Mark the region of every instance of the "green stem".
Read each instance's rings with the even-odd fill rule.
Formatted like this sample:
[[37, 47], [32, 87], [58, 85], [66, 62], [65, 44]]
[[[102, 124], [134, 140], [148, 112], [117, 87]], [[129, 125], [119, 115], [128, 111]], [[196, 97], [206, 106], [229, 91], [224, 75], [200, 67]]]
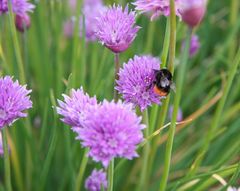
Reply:
[[[169, 49], [169, 43], [173, 44], [170, 47], [175, 49], [176, 43], [176, 41], [174, 41], [174, 37], [169, 35], [175, 35], [175, 33], [174, 32], [170, 33], [170, 30], [175, 30], [176, 32], [176, 26], [174, 29], [174, 24], [172, 25], [170, 25], [170, 19], [168, 17], [165, 31], [165, 35], [164, 40], [163, 49], [161, 57], [162, 64], [161, 62], [161, 68], [165, 68], [166, 66]], [[157, 118], [151, 120], [150, 122], [153, 123], [155, 126], [156, 122], [158, 127], [162, 127], [163, 126], [167, 115], [168, 107], [170, 99], [170, 96], [168, 96], [164, 101], [159, 113], [162, 114], [159, 116], [159, 120], [157, 120]], [[158, 137], [160, 138], [154, 140], [151, 153], [151, 157], [149, 162], [150, 166], [150, 168], [152, 168], [155, 157], [157, 150], [158, 146], [157, 143], [161, 137], [160, 133]], [[171, 51], [171, 53], [174, 53], [174, 51]], [[155, 122], [151, 122], [152, 120]], [[171, 22], [175, 22], [173, 21], [171, 21]], [[153, 127], [150, 128], [153, 129]], [[171, 42], [170, 40], [171, 38]], [[170, 54], [169, 56], [171, 56]], [[171, 19], [172, 20], [173, 18]]]
[[[80, 46], [79, 48], [79, 36], [80, 30], [79, 23], [78, 25], [80, 18], [79, 20], [81, 13], [81, 9], [82, 1], [77, 1], [77, 8], [76, 15], [76, 19], [73, 24], [74, 24], [73, 40], [72, 45], [72, 56], [71, 60], [72, 64], [73, 86], [76, 87], [77, 87], [78, 83], [78, 72], [80, 71], [79, 68], [78, 58]], [[83, 28], [85, 27], [83, 24]], [[85, 30], [84, 28], [83, 31]]]
[[[170, 33], [170, 24], [169, 19], [167, 19], [167, 23], [166, 25], [164, 41], [163, 45], [163, 49], [161, 57], [161, 68], [165, 68], [166, 67], [166, 63], [169, 49]], [[151, 113], [150, 120], [150, 132], [152, 132], [154, 131], [157, 119], [159, 107], [156, 105], [154, 105]], [[165, 118], [162, 114], [163, 114], [161, 111], [161, 114], [160, 118], [165, 120]], [[164, 101], [163, 106], [165, 105], [167, 106], [166, 111], [167, 113], [168, 104], [166, 105], [165, 102], [167, 101]], [[162, 109], [163, 113], [165, 110]], [[164, 124], [160, 125], [161, 126]], [[159, 124], [158, 122], [157, 124]]]
[[102, 75], [100, 74], [104, 73], [103, 70], [104, 72], [104, 67], [106, 64], [108, 56], [108, 49], [104, 48], [102, 55], [101, 61], [100, 62], [98, 66], [97, 67], [97, 73], [98, 73], [95, 77], [93, 85], [91, 87], [91, 92], [94, 92], [95, 94], [97, 93], [96, 91], [97, 87], [98, 89], [99, 83], [95, 83], [101, 81], [102, 77]]
[[174, 63], [175, 59], [176, 43], [176, 23], [175, 6], [175, 2], [174, 0], [170, 0], [170, 36], [169, 53], [169, 63], [168, 67], [171, 73], [173, 74], [174, 72]]
[[114, 159], [112, 159], [112, 161], [110, 163], [108, 167], [108, 186], [107, 191], [113, 191], [113, 187], [114, 173]]
[[[38, 191], [44, 190], [45, 185], [47, 180], [48, 174], [50, 169], [54, 154], [55, 149], [56, 149], [58, 133], [57, 135], [57, 127], [56, 129], [57, 123], [57, 114], [58, 113], [54, 112], [53, 119], [53, 127], [52, 134], [49, 146], [48, 152], [47, 154], [44, 162], [43, 165], [39, 180], [39, 185], [37, 189]], [[53, 106], [53, 108], [56, 108], [56, 103], [54, 95], [53, 90], [50, 90], [50, 95], [51, 103]]]
[[181, 62], [181, 68], [180, 66], [179, 71], [177, 74], [177, 90], [176, 94], [174, 98], [174, 104], [172, 117], [171, 124], [169, 131], [168, 141], [167, 142], [166, 147], [166, 151], [164, 165], [164, 169], [163, 174], [160, 185], [160, 191], [164, 191], [166, 189], [168, 177], [170, 169], [170, 165], [172, 153], [173, 144], [174, 140], [174, 136], [176, 127], [176, 122], [178, 111], [179, 106], [181, 98], [184, 79], [186, 72], [188, 56], [189, 52], [189, 48], [191, 36], [191, 31], [190, 31], [187, 37], [186, 46], [185, 45], [183, 56]]
[[[143, 164], [141, 172], [140, 180], [138, 185], [138, 189], [139, 191], [143, 190], [147, 190], [147, 184], [148, 180], [147, 179], [148, 165], [150, 149], [150, 144], [151, 143], [147, 142], [144, 147], [143, 154], [144, 152], [143, 160]], [[143, 121], [145, 125], [146, 123], [145, 134], [145, 135], [146, 140], [149, 136], [149, 130], [148, 117], [148, 113], [147, 108], [143, 113]]]
[[11, 181], [10, 163], [9, 156], [8, 144], [7, 137], [7, 129], [5, 126], [2, 130], [3, 141], [4, 157], [4, 162], [5, 178], [5, 182], [7, 190], [7, 191], [11, 191], [12, 190]]
[[151, 22], [150, 21], [149, 26], [148, 32], [146, 45], [145, 52], [148, 53], [152, 51], [153, 44], [154, 34], [153, 36], [155, 29], [156, 24], [155, 22]]
[[[163, 49], [161, 57], [161, 63], [162, 61], [161, 66], [162, 68], [166, 67], [167, 59], [169, 48], [169, 43], [174, 43], [175, 45], [175, 42], [174, 41], [170, 41], [170, 26], [170, 22], [169, 18], [167, 18], [167, 22], [165, 32], [164, 42], [163, 45]], [[173, 40], [173, 37], [171, 37], [171, 40]], [[175, 34], [173, 33], [171, 33], [171, 34]], [[173, 47], [173, 46], [174, 45], [170, 46]]]
[[[115, 71], [114, 88], [114, 102], [117, 102], [118, 100], [118, 93], [116, 89], [115, 90], [116, 80], [118, 80], [118, 75], [120, 66], [119, 59], [119, 53], [116, 53], [115, 56]], [[114, 160], [113, 158], [109, 165], [108, 170], [108, 187], [107, 191], [113, 191], [113, 187], [114, 173]]]
[[11, 33], [13, 40], [15, 51], [16, 58], [18, 66], [19, 72], [19, 78], [21, 83], [25, 83], [26, 82], [24, 68], [23, 62], [21, 56], [20, 48], [18, 40], [17, 35], [16, 29], [14, 21], [14, 17], [12, 9], [12, 5], [11, 0], [8, 0], [8, 9], [10, 10], [9, 13], [9, 20], [11, 31]]
[[99, 53], [97, 44], [93, 44], [92, 53], [93, 51], [91, 58], [91, 64], [90, 79], [90, 86], [93, 87], [93, 86], [96, 82], [97, 71], [98, 73], [99, 71], [97, 70], [98, 68], [99, 63], [98, 58], [99, 60], [98, 55]]
[[115, 56], [115, 74], [114, 89], [114, 101], [117, 102], [118, 100], [118, 93], [116, 89], [115, 90], [116, 84], [116, 80], [118, 80], [118, 75], [120, 66], [119, 57], [119, 53], [116, 53]]
[[[230, 19], [230, 27], [233, 27], [236, 23], [238, 20], [238, 16], [239, 4], [239, 0], [232, 0], [231, 3]], [[234, 56], [236, 49], [237, 45], [237, 41], [233, 40], [232, 42], [231, 40], [231, 45], [229, 51], [229, 58], [232, 59], [234, 58]]]
[[80, 69], [81, 73], [80, 77], [81, 77], [80, 81], [82, 86], [85, 86], [86, 72], [86, 61], [87, 53], [86, 38], [86, 32], [85, 17], [83, 13], [82, 20], [83, 24], [82, 33], [82, 42], [81, 46], [82, 44], [81, 49], [82, 47], [81, 51], [82, 49], [81, 54], [81, 67]]
[[204, 157], [209, 147], [211, 140], [211, 139], [214, 135], [215, 131], [217, 128], [221, 120], [222, 114], [224, 107], [226, 101], [235, 75], [236, 75], [237, 69], [239, 65], [240, 61], [240, 49], [239, 47], [238, 52], [232, 65], [230, 68], [228, 80], [226, 86], [225, 86], [223, 91], [223, 95], [218, 105], [213, 119], [210, 127], [207, 132], [206, 138], [204, 143], [203, 146], [198, 154], [197, 158], [193, 164], [188, 175], [189, 176], [190, 176], [195, 173], [198, 168], [201, 164]]
[[89, 149], [87, 149], [89, 148], [85, 149], [81, 163], [78, 176], [77, 177], [75, 191], [79, 191], [81, 189], [81, 185], [83, 177], [87, 164], [88, 160], [88, 156], [87, 156]]
[[20, 155], [18, 155], [16, 150], [16, 146], [15, 141], [16, 143], [16, 137], [18, 133], [17, 133], [15, 129], [13, 129], [11, 136], [12, 134], [12, 144], [10, 144], [11, 151], [12, 169], [12, 170], [14, 174], [13, 176], [16, 177], [16, 182], [17, 190], [22, 191], [24, 191], [25, 190], [23, 184], [24, 180], [23, 182], [23, 178], [24, 176], [20, 173], [22, 173], [20, 169], [20, 163], [19, 159]]

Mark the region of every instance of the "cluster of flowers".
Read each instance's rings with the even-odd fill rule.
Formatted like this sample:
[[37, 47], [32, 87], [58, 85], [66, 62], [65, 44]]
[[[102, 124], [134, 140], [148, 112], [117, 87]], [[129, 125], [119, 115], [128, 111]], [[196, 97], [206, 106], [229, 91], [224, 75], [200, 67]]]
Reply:
[[[4, 14], [9, 12], [9, 8], [12, 7], [12, 10], [15, 15], [15, 24], [17, 28], [20, 32], [22, 32], [26, 29], [29, 28], [31, 23], [30, 18], [28, 14], [30, 12], [32, 12], [35, 7], [34, 5], [28, 2], [28, 0], [11, 0], [13, 1], [5, 0], [1, 0], [0, 3], [0, 15]], [[11, 5], [8, 3], [11, 2]]]
[[[114, 52], [117, 53], [122, 52], [128, 48], [135, 38], [138, 31], [141, 27], [134, 26], [136, 14], [134, 11], [128, 11], [128, 6], [126, 6], [124, 10], [120, 5], [116, 6], [108, 7], [103, 4], [102, 0], [84, 0], [82, 10], [83, 16], [84, 14], [86, 37], [86, 41], [99, 41]], [[176, 14], [179, 18], [186, 22], [190, 27], [194, 27], [200, 23], [204, 15], [205, 11], [205, 0], [175, 0], [175, 4]], [[151, 20], [158, 18], [160, 15], [169, 16], [170, 12], [170, 0], [155, 0], [151, 1], [145, 0], [138, 0], [132, 4], [136, 6], [136, 8], [134, 8], [142, 13], [147, 13], [152, 15]], [[64, 34], [68, 37], [72, 37], [73, 33], [74, 26], [77, 19], [74, 16], [64, 24]], [[76, 0], [69, 0], [69, 4], [72, 12], [75, 12], [77, 5]], [[196, 50], [198, 49], [194, 48], [199, 46], [198, 38], [194, 37], [191, 43], [193, 47], [192, 49]], [[79, 20], [80, 32], [80, 36], [82, 36], [83, 21], [82, 16]], [[194, 55], [196, 51], [191, 51], [190, 54]]]
[[[123, 103], [120, 101], [116, 103], [112, 102], [104, 101], [100, 103], [97, 102], [96, 97], [91, 97], [80, 88], [76, 90], [72, 89], [70, 96], [64, 95], [63, 93], [64, 101], [65, 102], [58, 100], [59, 107], [57, 107], [57, 111], [62, 117], [63, 122], [71, 126], [73, 131], [77, 133], [76, 139], [80, 140], [83, 147], [89, 147], [89, 155], [95, 162], [101, 162], [104, 167], [107, 167], [109, 163], [113, 158], [120, 157], [131, 159], [137, 156], [136, 149], [138, 144], [142, 142], [143, 138], [142, 130], [145, 126], [141, 122], [141, 117], [138, 117], [133, 110], [132, 104]], [[104, 172], [102, 171], [94, 171], [86, 183], [86, 187], [90, 190], [96, 184], [106, 179], [103, 179], [90, 178], [96, 176], [105, 177]], [[93, 181], [98, 181], [94, 183]]]
[[[142, 130], [145, 126], [140, 124], [141, 118], [137, 117], [133, 110], [132, 106], [137, 106], [143, 111], [153, 103], [160, 104], [163, 97], [156, 94], [151, 87], [155, 77], [154, 70], [160, 70], [160, 60], [149, 55], [143, 56], [137, 56], [123, 64], [123, 68], [119, 71], [115, 89], [121, 94], [125, 102], [121, 102], [115, 103], [104, 100], [103, 102], [98, 104], [95, 97], [90, 98], [88, 94], [85, 94], [82, 88], [77, 90], [72, 90], [70, 96], [63, 95], [65, 101], [59, 101], [58, 113], [63, 116], [62, 121], [68, 125], [72, 126], [72, 130], [78, 134], [77, 138], [81, 141], [83, 146], [90, 149], [89, 154], [94, 160], [102, 162], [103, 166], [107, 167], [112, 158], [119, 157], [124, 157], [130, 159], [137, 156], [136, 147], [143, 139]], [[85, 17], [85, 23], [86, 37], [87, 41], [93, 41], [97, 40], [114, 53], [120, 53], [125, 51], [131, 45], [135, 38], [140, 27], [135, 25], [136, 15], [134, 11], [129, 10], [127, 5], [124, 9], [118, 5], [107, 7], [99, 0], [85, 0], [82, 10]], [[176, 14], [192, 27], [200, 23], [204, 13], [205, 5], [199, 1], [176, 0]], [[153, 1], [141, 0], [137, 0], [134, 4], [137, 10], [144, 12], [149, 12], [153, 14], [151, 20], [161, 15], [169, 16], [170, 10], [169, 0], [157, 0]], [[104, 171], [99, 171], [94, 170], [92, 174], [87, 180], [85, 185], [88, 190], [100, 190], [102, 184], [105, 188], [106, 182], [106, 175]], [[199, 46], [198, 40], [198, 36], [193, 36], [190, 51], [191, 57], [195, 54]], [[73, 31], [73, 22], [65, 24], [65, 34], [72, 37]], [[71, 6], [76, 8], [76, 1], [71, 1]], [[192, 9], [201, 9], [197, 15]], [[84, 27], [80, 17], [80, 30]], [[91, 5], [91, 14], [88, 10]], [[184, 1], [188, 6], [183, 6]], [[182, 120], [180, 115], [178, 120]], [[192, 14], [188, 15], [190, 10]]]
[[[136, 151], [137, 145], [143, 141], [143, 135], [142, 131], [145, 127], [141, 122], [141, 118], [135, 114], [134, 107], [138, 107], [143, 111], [153, 103], [160, 104], [163, 97], [156, 94], [151, 87], [155, 77], [154, 70], [160, 70], [160, 61], [152, 56], [147, 55], [143, 56], [137, 56], [123, 64], [123, 68], [119, 72], [119, 79], [116, 80], [116, 85], [115, 89], [121, 94], [125, 102], [119, 101], [117, 103], [105, 100], [99, 103], [95, 97], [91, 97], [83, 91], [83, 88], [72, 90], [69, 96], [64, 94], [64, 101], [58, 100], [57, 112], [62, 116], [62, 121], [71, 126], [73, 131], [77, 133], [77, 139], [81, 141], [83, 147], [89, 148], [89, 155], [94, 161], [99, 162], [106, 168], [111, 160], [117, 157], [131, 159], [138, 156]], [[128, 7], [123, 8], [117, 4], [106, 8], [100, 0], [85, 0], [84, 5], [82, 9], [85, 19], [80, 19], [80, 29], [85, 23], [86, 36], [88, 41], [98, 40], [114, 53], [120, 53], [126, 50], [134, 40], [140, 27], [135, 25], [136, 15], [135, 11], [129, 11]], [[11, 77], [8, 76], [4, 78], [0, 78], [0, 128], [10, 125], [19, 118], [27, 116], [23, 111], [32, 107], [32, 103], [28, 95], [31, 91], [27, 90], [25, 86], [20, 86], [18, 82], [13, 82]], [[205, 9], [205, 4], [204, 0], [175, 0], [176, 4], [176, 14], [191, 27], [198, 25], [203, 17]], [[170, 11], [169, 0], [137, 0], [134, 4], [139, 11], [152, 14], [151, 19], [155, 19], [160, 15], [168, 16]], [[28, 17], [27, 13], [32, 11], [34, 6], [25, 0], [12, 0], [12, 9], [16, 16], [16, 23], [18, 28], [22, 29], [28, 25], [27, 20], [23, 18]], [[106, 174], [103, 170], [94, 170], [91, 175], [86, 181], [85, 187], [89, 190], [100, 190], [102, 186], [107, 187]], [[0, 3], [0, 14], [8, 12], [8, 0], [2, 0]], [[192, 41], [193, 46], [190, 50], [192, 54], [195, 53], [199, 46], [197, 37], [193, 37]], [[76, 7], [76, 1], [71, 1], [72, 7]], [[22, 19], [20, 23], [17, 18]]]
[[[84, 93], [83, 89], [72, 90], [70, 96], [64, 95], [64, 102], [59, 100], [59, 107], [57, 107], [58, 113], [63, 116], [62, 121], [72, 127], [72, 130], [78, 134], [77, 139], [81, 141], [83, 147], [89, 147], [89, 155], [94, 160], [102, 163], [104, 167], [107, 167], [110, 161], [116, 157], [122, 157], [130, 159], [137, 156], [136, 149], [137, 145], [142, 141], [143, 137], [141, 130], [145, 127], [141, 123], [141, 119], [133, 111], [133, 107], [139, 107], [142, 111], [153, 104], [160, 104], [163, 97], [156, 94], [151, 87], [155, 79], [155, 75], [154, 71], [160, 69], [160, 60], [149, 55], [142, 56], [136, 56], [123, 65], [118, 74], [115, 88], [122, 96], [124, 103], [120, 102], [117, 103], [105, 101], [98, 103], [95, 97], [91, 98], [88, 94]], [[85, 18], [85, 28], [87, 41], [93, 41], [97, 40], [106, 47], [116, 54], [123, 52], [131, 45], [135, 38], [140, 27], [135, 25], [136, 15], [134, 11], [129, 10], [127, 5], [124, 9], [120, 5], [115, 5], [108, 7], [104, 6], [101, 0], [85, 0], [82, 10]], [[182, 0], [175, 0], [176, 6], [176, 15], [182, 19], [191, 27], [198, 25], [203, 17], [205, 9], [205, 3], [201, 0], [196, 1]], [[143, 0], [137, 0], [134, 4], [138, 10], [143, 13], [147, 12], [152, 14], [151, 20], [161, 15], [169, 16], [170, 8], [169, 0], [155, 0], [151, 1]], [[90, 191], [101, 189], [101, 184], [106, 188], [106, 173], [102, 170], [98, 171], [94, 170], [92, 174], [87, 180], [85, 186]], [[199, 46], [198, 37], [193, 35], [190, 51], [191, 57], [195, 54]], [[65, 34], [71, 37], [73, 33], [74, 20], [65, 23]], [[80, 37], [82, 34], [83, 25], [82, 18], [80, 18]], [[76, 1], [72, 0], [69, 5], [75, 9], [76, 5]], [[88, 11], [91, 6], [91, 12]], [[178, 120], [181, 120], [181, 114]]]

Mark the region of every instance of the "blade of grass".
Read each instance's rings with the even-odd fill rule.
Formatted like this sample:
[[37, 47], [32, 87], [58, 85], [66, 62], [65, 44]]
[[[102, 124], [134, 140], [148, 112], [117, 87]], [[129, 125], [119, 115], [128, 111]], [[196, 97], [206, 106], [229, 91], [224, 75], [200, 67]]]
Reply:
[[188, 174], [188, 176], [192, 176], [196, 171], [201, 164], [204, 157], [209, 147], [211, 138], [215, 132], [216, 128], [217, 129], [219, 122], [220, 124], [221, 117], [224, 107], [226, 101], [234, 78], [236, 74], [237, 70], [240, 60], [240, 47], [237, 53], [235, 58], [230, 69], [226, 86], [225, 86], [223, 91], [223, 95], [218, 105], [213, 119], [209, 129], [208, 130], [206, 136], [205, 141], [202, 147], [197, 156], [195, 161], [192, 165], [190, 170]]

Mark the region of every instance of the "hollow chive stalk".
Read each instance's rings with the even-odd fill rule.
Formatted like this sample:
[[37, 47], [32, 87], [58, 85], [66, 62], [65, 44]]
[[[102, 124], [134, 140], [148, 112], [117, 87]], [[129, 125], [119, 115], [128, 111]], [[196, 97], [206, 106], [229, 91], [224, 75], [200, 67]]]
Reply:
[[114, 101], [117, 102], [118, 100], [118, 93], [116, 89], [115, 88], [116, 84], [116, 80], [118, 80], [118, 76], [120, 65], [119, 57], [119, 53], [115, 53], [115, 74], [114, 89]]
[[[116, 89], [115, 88], [116, 84], [116, 80], [118, 80], [118, 75], [120, 66], [119, 57], [119, 53], [115, 53], [115, 70], [114, 87], [114, 93], [113, 98], [114, 96], [114, 102], [117, 102], [118, 100], [118, 93]], [[113, 187], [114, 175], [114, 160], [113, 158], [108, 167], [108, 186], [107, 191], [113, 191]]]
[[11, 33], [13, 41], [15, 52], [17, 62], [19, 73], [19, 78], [21, 83], [25, 83], [26, 82], [24, 68], [23, 62], [22, 60], [20, 48], [17, 36], [16, 28], [14, 22], [14, 17], [12, 7], [12, 1], [10, 0], [8, 0], [9, 17], [9, 22], [11, 30]]
[[[147, 186], [148, 180], [147, 178], [148, 170], [149, 163], [148, 165], [149, 160], [150, 148], [150, 142], [148, 142], [144, 145], [143, 154], [143, 165], [141, 171], [140, 180], [138, 185], [138, 189], [136, 190], [140, 191], [143, 190], [147, 190]], [[146, 123], [145, 134], [145, 138], [148, 138], [149, 136], [149, 130], [148, 117], [148, 113], [147, 108], [143, 113], [143, 121], [145, 125]]]
[[176, 122], [179, 106], [181, 98], [183, 85], [184, 81], [185, 73], [186, 75], [187, 62], [189, 54], [189, 49], [191, 37], [191, 29], [189, 29], [189, 34], [188, 32], [186, 43], [181, 61], [181, 68], [180, 66], [179, 71], [177, 74], [177, 87], [176, 94], [174, 98], [173, 115], [172, 113], [171, 127], [170, 125], [168, 140], [166, 145], [166, 149], [164, 165], [164, 169], [161, 181], [160, 182], [160, 191], [164, 191], [165, 190], [167, 186], [167, 182], [170, 169], [170, 165], [171, 161], [172, 151], [176, 126]]
[[8, 145], [7, 140], [7, 128], [5, 127], [3, 127], [2, 131], [3, 141], [4, 157], [4, 162], [5, 178], [5, 185], [7, 189], [7, 191], [12, 191], [11, 180], [10, 162], [9, 157]]
[[77, 177], [75, 191], [79, 191], [81, 188], [82, 181], [84, 174], [87, 164], [88, 160], [88, 153], [89, 149], [87, 147], [84, 152], [80, 167], [78, 176]]

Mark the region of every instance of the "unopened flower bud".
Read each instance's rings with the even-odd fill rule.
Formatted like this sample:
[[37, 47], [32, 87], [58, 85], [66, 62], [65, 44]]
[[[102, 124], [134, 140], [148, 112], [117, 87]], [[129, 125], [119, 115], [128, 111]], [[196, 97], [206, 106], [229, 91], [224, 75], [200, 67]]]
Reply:
[[31, 21], [29, 15], [25, 14], [23, 15], [16, 15], [15, 19], [15, 23], [16, 27], [18, 30], [18, 31], [23, 32], [29, 28], [31, 24]]
[[182, 20], [192, 28], [198, 25], [202, 20], [204, 16], [206, 9], [206, 5], [205, 0], [184, 0], [183, 3], [182, 9], [181, 10]]

